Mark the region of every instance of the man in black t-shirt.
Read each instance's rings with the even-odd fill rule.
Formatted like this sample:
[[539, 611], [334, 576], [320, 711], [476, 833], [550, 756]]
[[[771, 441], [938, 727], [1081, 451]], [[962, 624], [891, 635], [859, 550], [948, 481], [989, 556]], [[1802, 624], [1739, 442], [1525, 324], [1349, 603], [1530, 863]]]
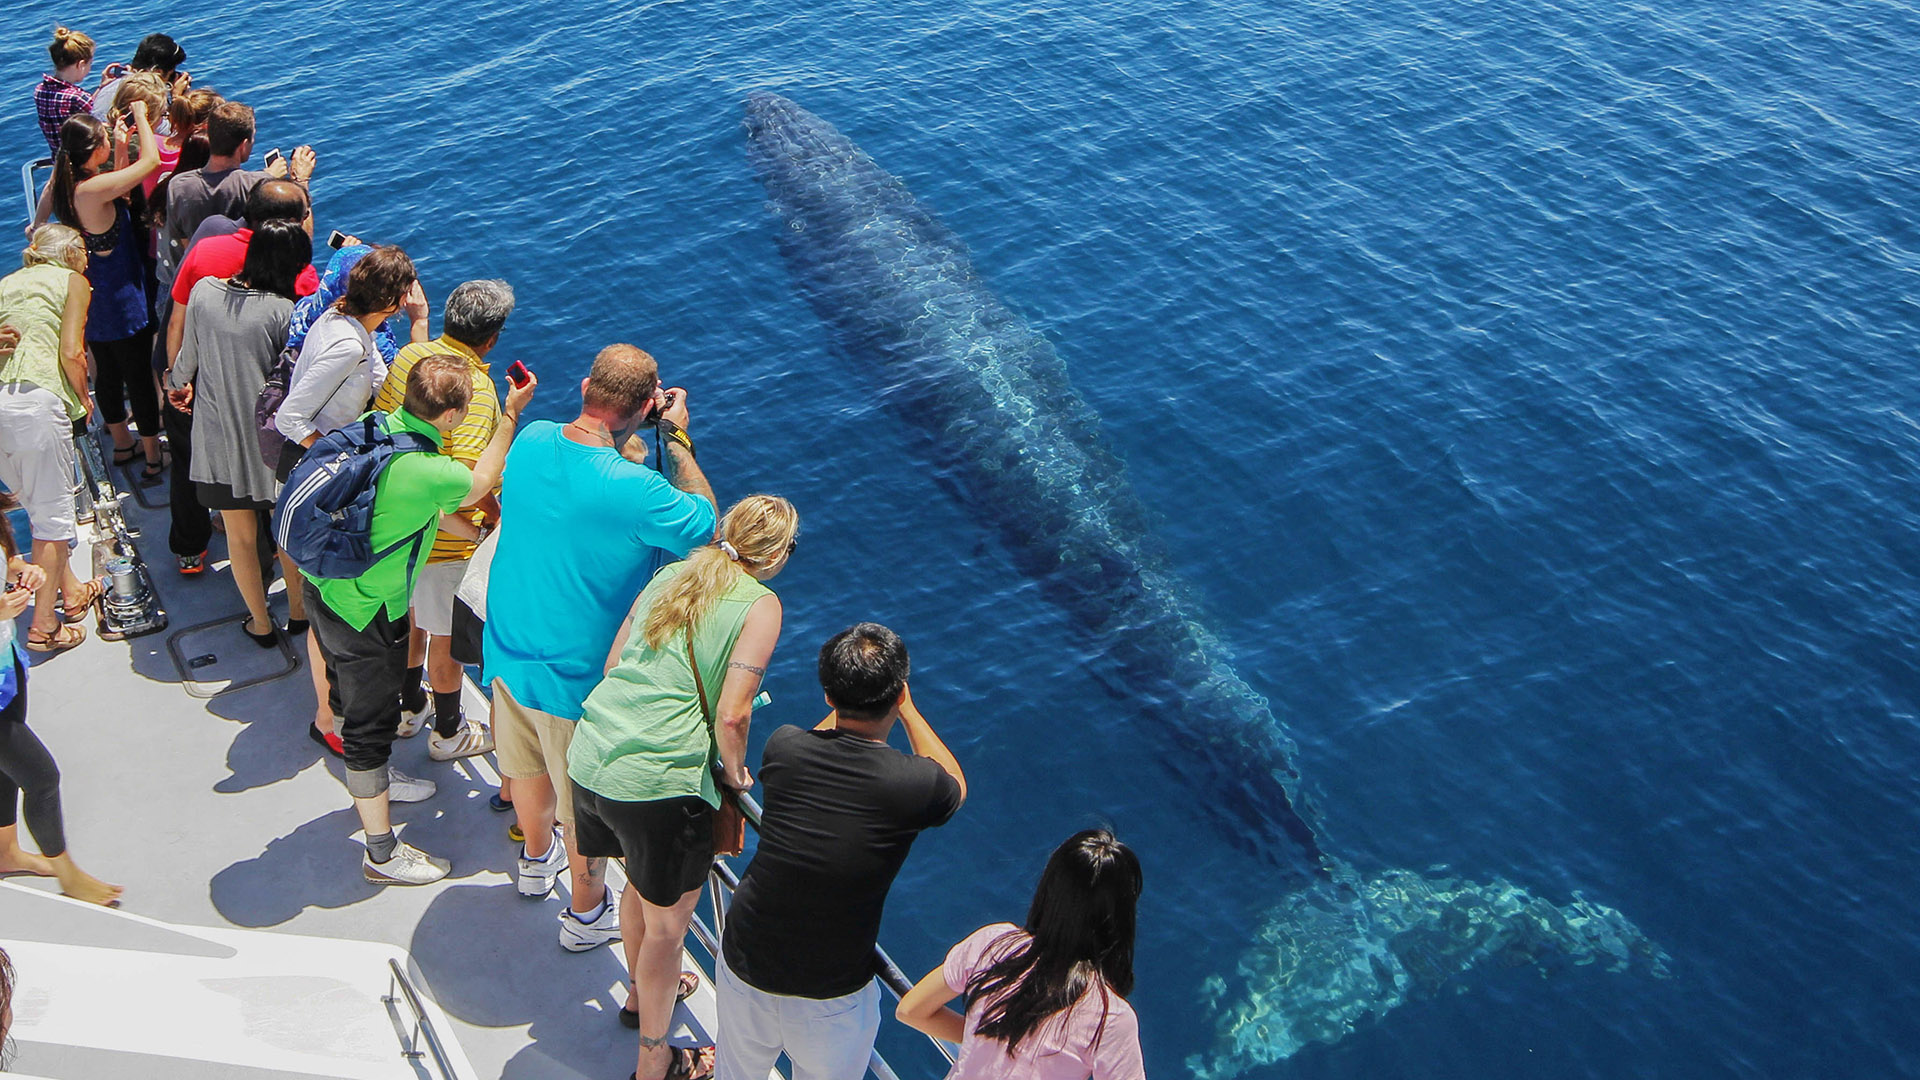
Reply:
[[[813, 730], [782, 726], [767, 740], [758, 775], [764, 807], [759, 843], [726, 917], [720, 965], [717, 1080], [763, 1080], [783, 1050], [792, 1062], [791, 1080], [846, 1080], [864, 1075], [879, 1021], [879, 993], [873, 956], [886, 895], [919, 830], [946, 823], [965, 800], [965, 780], [959, 765], [911, 701], [907, 650], [897, 634], [875, 623], [861, 623], [831, 638], [819, 653], [819, 677], [833, 712]], [[896, 721], [904, 725], [913, 754], [902, 754], [885, 742]]]

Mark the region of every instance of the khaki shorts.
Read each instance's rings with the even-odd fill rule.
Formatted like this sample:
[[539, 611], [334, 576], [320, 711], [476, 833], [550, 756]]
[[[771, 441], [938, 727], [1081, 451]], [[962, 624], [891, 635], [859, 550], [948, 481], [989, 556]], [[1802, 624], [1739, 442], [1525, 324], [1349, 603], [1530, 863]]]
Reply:
[[467, 559], [440, 563], [430, 563], [422, 567], [412, 599], [414, 626], [434, 636], [451, 636], [455, 594], [469, 565]]
[[547, 776], [552, 783], [556, 800], [556, 819], [570, 834], [574, 830], [574, 813], [572, 790], [567, 771], [567, 755], [575, 725], [570, 721], [518, 704], [499, 679], [492, 680], [492, 727], [499, 772], [508, 779], [521, 780]]

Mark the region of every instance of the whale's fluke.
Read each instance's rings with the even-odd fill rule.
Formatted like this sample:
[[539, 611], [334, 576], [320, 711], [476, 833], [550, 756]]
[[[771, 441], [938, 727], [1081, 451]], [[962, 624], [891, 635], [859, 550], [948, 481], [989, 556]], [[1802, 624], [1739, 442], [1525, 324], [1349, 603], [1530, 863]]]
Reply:
[[832, 126], [780, 95], [755, 91], [745, 104], [749, 156], [780, 222], [779, 243], [799, 289], [852, 359], [876, 369], [886, 403], [928, 433], [976, 510], [999, 526], [1016, 561], [1102, 645], [1155, 730], [1171, 738], [1197, 789], [1223, 795], [1240, 819], [1255, 823], [1262, 854], [1296, 872], [1275, 874], [1285, 893], [1243, 955], [1234, 979], [1209, 980], [1220, 1035], [1213, 1052], [1189, 1062], [1196, 1076], [1220, 1080], [1287, 1057], [1309, 1042], [1337, 1040], [1357, 1025], [1488, 960], [1542, 965], [1571, 961], [1663, 973], [1666, 959], [1622, 914], [1582, 899], [1558, 906], [1504, 882], [1480, 884], [1395, 870], [1367, 878], [1323, 848], [1322, 833], [1301, 798], [1293, 741], [1264, 698], [1243, 680], [1156, 542], [1150, 517], [1051, 345], [978, 280], [964, 245], [893, 177]]
[[1252, 1069], [1282, 1061], [1312, 1042], [1332, 1043], [1406, 1001], [1433, 994], [1481, 964], [1540, 967], [1598, 965], [1611, 972], [1637, 971], [1664, 978], [1669, 960], [1630, 920], [1614, 909], [1581, 899], [1559, 906], [1500, 879], [1486, 884], [1392, 869], [1344, 891], [1316, 887], [1290, 895], [1271, 911], [1243, 954], [1232, 980], [1215, 975], [1204, 990], [1216, 1014], [1216, 1036], [1210, 1052], [1188, 1059], [1189, 1070], [1201, 1080], [1228, 1080]]

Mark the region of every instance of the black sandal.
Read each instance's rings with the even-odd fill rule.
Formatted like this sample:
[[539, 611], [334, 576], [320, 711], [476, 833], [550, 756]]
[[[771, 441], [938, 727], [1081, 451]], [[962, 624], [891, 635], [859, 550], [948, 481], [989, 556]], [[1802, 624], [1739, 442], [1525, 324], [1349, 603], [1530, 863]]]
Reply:
[[164, 458], [160, 461], [145, 463], [141, 473], [141, 479], [149, 483], [156, 482], [165, 474], [166, 462]]
[[247, 629], [247, 622], [251, 621], [250, 617], [241, 624], [241, 631], [261, 649], [272, 649], [278, 644], [279, 638], [278, 630], [269, 619], [270, 630], [264, 634], [256, 634]]
[[114, 448], [112, 463], [115, 466], [131, 465], [139, 451], [138, 443], [124, 448]]
[[[713, 1049], [710, 1045], [694, 1048], [674, 1046], [669, 1048], [673, 1053], [668, 1069], [665, 1074], [665, 1080], [709, 1080], [714, 1075], [713, 1066], [709, 1063], [707, 1071], [697, 1075], [693, 1073], [698, 1057], [699, 1051]], [[637, 1071], [630, 1075], [629, 1080], [637, 1080]]]

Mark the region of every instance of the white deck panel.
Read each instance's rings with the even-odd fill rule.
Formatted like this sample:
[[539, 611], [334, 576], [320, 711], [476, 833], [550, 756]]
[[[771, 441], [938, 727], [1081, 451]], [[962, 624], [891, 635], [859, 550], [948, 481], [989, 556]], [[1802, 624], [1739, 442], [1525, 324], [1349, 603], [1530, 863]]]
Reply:
[[[367, 973], [342, 981], [385, 980], [384, 955], [410, 955], [421, 991], [438, 1003], [476, 1078], [617, 1080], [634, 1070], [637, 1036], [615, 1020], [627, 974], [617, 945], [575, 955], [558, 948], [556, 923], [565, 889], [540, 902], [521, 898], [511, 882], [518, 847], [504, 835], [512, 817], [486, 809], [498, 779], [490, 759], [430, 763], [425, 736], [396, 744], [395, 764], [440, 786], [433, 800], [393, 808], [407, 840], [454, 863], [451, 877], [431, 887], [383, 888], [362, 881], [358, 823], [343, 785], [342, 767], [305, 735], [315, 707], [302, 638], [294, 643], [302, 666], [285, 677], [209, 697], [190, 695], [168, 646], [169, 636], [243, 611], [216, 534], [206, 574], [178, 577], [165, 543], [167, 516], [129, 500], [127, 508], [170, 618], [166, 631], [122, 642], [89, 641], [63, 654], [33, 657], [28, 720], [60, 763], [70, 851], [88, 871], [127, 887], [122, 909], [207, 942], [238, 929], [286, 937], [286, 950], [246, 954], [283, 957], [288, 969], [322, 957]], [[248, 1008], [243, 994], [205, 987], [214, 969], [211, 958], [175, 959], [105, 980], [110, 955], [126, 963], [124, 951], [60, 947], [0, 916], [0, 938], [15, 956], [22, 996], [54, 992], [71, 973], [92, 973], [103, 1001], [132, 992], [128, 977], [198, 979], [193, 999], [232, 1018]], [[91, 1018], [62, 1006], [41, 1022], [65, 1038], [84, 1028], [101, 1053], [119, 1052], [122, 1014], [104, 1009]], [[714, 999], [707, 980], [676, 1017], [676, 1042], [702, 1041], [711, 1029]], [[198, 633], [189, 644], [196, 654], [257, 649], [232, 629]], [[267, 1072], [179, 1073], [209, 1077], [386, 1076], [377, 1072], [302, 1072], [276, 1068]], [[47, 1072], [48, 1077], [173, 1074], [167, 1070], [128, 1072], [107, 1058], [78, 1071]], [[43, 1053], [23, 1027], [18, 1068], [31, 1075]], [[55, 893], [49, 880], [15, 877], [11, 887]], [[301, 1031], [303, 1006], [291, 1000], [283, 1013]], [[254, 657], [232, 656], [234, 670], [253, 670]], [[468, 709], [485, 709], [485, 698], [469, 688]], [[164, 500], [163, 489], [149, 488], [145, 501]], [[275, 614], [284, 619], [284, 598], [275, 594]], [[164, 1043], [145, 1036], [148, 1055]]]

